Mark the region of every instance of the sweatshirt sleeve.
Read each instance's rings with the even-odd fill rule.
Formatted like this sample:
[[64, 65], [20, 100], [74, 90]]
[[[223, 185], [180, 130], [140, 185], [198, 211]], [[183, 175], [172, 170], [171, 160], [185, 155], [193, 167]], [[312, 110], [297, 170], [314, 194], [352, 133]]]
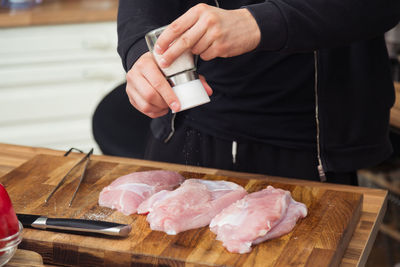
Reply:
[[261, 40], [258, 49], [263, 50], [289, 52], [306, 52], [319, 49], [347, 45], [354, 42], [370, 39], [381, 35], [397, 24], [400, 19], [400, 0], [268, 0], [260, 3], [245, 6], [253, 15], [259, 26], [261, 33]]
[[119, 0], [119, 6], [117, 23], [118, 27], [118, 47], [117, 49], [122, 61], [125, 71], [129, 71], [132, 66], [141, 55], [148, 51], [148, 49], [144, 37], [146, 33], [154, 29], [168, 24], [180, 15], [181, 9], [179, 0]]

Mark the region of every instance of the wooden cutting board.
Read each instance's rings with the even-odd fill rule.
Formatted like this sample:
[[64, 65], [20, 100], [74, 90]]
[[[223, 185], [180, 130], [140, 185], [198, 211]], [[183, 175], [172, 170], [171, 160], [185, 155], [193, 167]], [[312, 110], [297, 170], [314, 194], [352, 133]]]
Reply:
[[94, 266], [135, 266], [139, 265], [186, 266], [337, 266], [340, 261], [360, 217], [362, 204], [362, 194], [336, 191], [316, 187], [271, 183], [266, 180], [247, 179], [186, 172], [180, 172], [187, 178], [200, 178], [214, 180], [228, 180], [242, 185], [249, 192], [259, 191], [269, 185], [291, 191], [293, 198], [306, 204], [309, 212], [307, 217], [299, 221], [293, 231], [285, 236], [256, 245], [250, 254], [235, 254], [227, 252], [208, 227], [186, 231], [175, 236], [169, 236], [162, 232], [151, 231], [144, 215], [136, 215], [126, 216], [119, 212], [100, 207], [97, 203], [99, 192], [116, 178], [131, 172], [149, 170], [153, 168], [111, 162], [91, 161], [88, 168], [86, 177], [71, 208], [67, 206], [78, 181], [80, 173], [79, 169], [71, 174], [62, 187], [54, 194], [49, 203], [45, 204], [44, 200], [59, 181], [79, 159], [46, 155], [38, 155], [4, 176], [0, 180], [9, 193], [17, 213], [28, 213], [53, 217], [92, 219], [132, 224], [132, 231], [128, 238], [121, 238], [98, 236], [88, 236], [32, 229], [24, 229], [24, 239], [19, 248], [31, 250], [41, 254], [45, 263], [67, 265]]
[[43, 264], [43, 260], [41, 256], [37, 253], [32, 251], [17, 249], [15, 254], [5, 266], [6, 267], [45, 267]]

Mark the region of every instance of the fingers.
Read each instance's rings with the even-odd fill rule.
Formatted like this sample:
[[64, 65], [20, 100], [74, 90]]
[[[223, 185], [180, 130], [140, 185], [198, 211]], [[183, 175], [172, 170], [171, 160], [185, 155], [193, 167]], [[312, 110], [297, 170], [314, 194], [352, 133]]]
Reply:
[[211, 7], [205, 4], [199, 4], [190, 9], [180, 17], [170, 24], [163, 32], [158, 39], [155, 48], [156, 53], [162, 55], [161, 59], [159, 61], [160, 67], [164, 68], [169, 66], [178, 57], [187, 50], [195, 46], [199, 40], [201, 40], [203, 36], [206, 32], [209, 25], [215, 20], [213, 16], [208, 16]]
[[[157, 103], [157, 105], [152, 103], [150, 99], [156, 97], [161, 98], [159, 94], [155, 90], [151, 89], [151, 90], [147, 89], [143, 90], [142, 88], [150, 88], [150, 86], [144, 78], [138, 75], [131, 74], [127, 76], [127, 84], [126, 91], [129, 98], [130, 103], [138, 110], [149, 117], [154, 118], [164, 115], [168, 112], [168, 105], [162, 100], [163, 104]], [[153, 93], [151, 97], [151, 93], [144, 94], [142, 93], [146, 90]], [[138, 89], [137, 84], [141, 84], [139, 88]]]
[[200, 23], [196, 23], [193, 27], [189, 29], [184, 33], [177, 39], [173, 43], [162, 55], [162, 60], [160, 60], [160, 67], [163, 68], [167, 67], [186, 51], [189, 50], [198, 43], [199, 40], [201, 40], [207, 29]]
[[138, 110], [144, 114], [152, 118], [156, 118], [164, 115], [168, 113], [168, 108], [163, 109], [157, 108], [159, 107], [154, 107], [150, 104], [140, 97], [140, 95], [137, 95], [130, 85], [127, 83], [126, 91], [128, 95], [130, 103]]
[[232, 10], [226, 10], [202, 4], [199, 4], [192, 8], [168, 26], [161, 35], [157, 42], [156, 52], [161, 55], [160, 63], [160, 67], [164, 68], [169, 66], [172, 62], [188, 49], [194, 54], [200, 55], [203, 60], [210, 60], [219, 57], [231, 57], [243, 54], [253, 50], [257, 47], [261, 39], [261, 32], [255, 19], [247, 9], [243, 8]]
[[[150, 85], [160, 96], [165, 103], [174, 111], [179, 111], [180, 105], [178, 99], [173, 91], [171, 87], [161, 72], [158, 68], [159, 67], [151, 68], [147, 67], [143, 69], [143, 75], [146, 80]], [[149, 94], [147, 98], [149, 100], [153, 100], [155, 101], [159, 99], [155, 96]], [[144, 88], [143, 90], [147, 92]]]
[[207, 50], [200, 54], [200, 58], [205, 61], [207, 61], [215, 58], [219, 56], [220, 57], [227, 57], [221, 52], [220, 52], [221, 50], [214, 42]]
[[166, 114], [169, 106], [174, 112], [179, 111], [180, 105], [178, 100], [175, 94], [158, 67], [157, 66], [151, 54], [148, 52], [141, 56], [133, 66], [127, 75], [127, 84], [126, 91], [129, 97], [129, 99], [132, 105], [141, 112], [153, 118]]
[[195, 24], [198, 19], [198, 15], [197, 12], [193, 12], [194, 8], [191, 8], [185, 13], [177, 19], [170, 24], [162, 33], [157, 40], [155, 47], [155, 53], [162, 54], [169, 48], [170, 44], [174, 41]]
[[210, 35], [206, 33], [207, 34], [204, 34], [200, 40], [195, 44], [191, 50], [193, 54], [198, 55], [202, 54], [205, 51], [211, 46], [214, 40], [211, 37], [210, 39]]
[[149, 82], [145, 79], [145, 77], [139, 75], [135, 75], [133, 78], [131, 83], [135, 89], [132, 93], [132, 96], [135, 96], [136, 102], [140, 103], [144, 103], [142, 104], [147, 103], [153, 107], [156, 108], [164, 109], [168, 109], [168, 105], [157, 91], [153, 89], [153, 88]]

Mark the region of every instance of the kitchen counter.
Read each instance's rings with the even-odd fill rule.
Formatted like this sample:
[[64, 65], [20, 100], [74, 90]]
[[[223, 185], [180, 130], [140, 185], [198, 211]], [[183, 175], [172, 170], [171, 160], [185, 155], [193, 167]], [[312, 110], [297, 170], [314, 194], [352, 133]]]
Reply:
[[72, 1], [68, 0], [43, 0], [42, 3], [32, 8], [25, 10], [11, 10], [4, 8], [0, 8], [0, 27], [20, 27], [25, 26], [48, 25], [71, 23], [81, 23], [107, 21], [115, 21], [117, 17], [118, 0], [76, 0]]
[[[99, 150], [91, 131], [91, 123], [93, 112], [102, 99], [117, 86], [125, 81], [126, 75], [117, 52], [117, 16], [118, 0], [45, 0], [40, 4], [28, 10], [12, 10], [0, 7], [0, 114], [0, 142], [65, 149], [72, 143], [83, 149], [93, 146], [96, 154]], [[70, 103], [75, 103], [76, 108], [70, 109]]]
[[[338, 185], [275, 177], [268, 177], [268, 181], [290, 184], [327, 188], [339, 191], [355, 192], [362, 193], [364, 197], [361, 216], [355, 231], [341, 261], [341, 266], [364, 266], [374, 242], [386, 208], [386, 204], [387, 192], [383, 190], [367, 188]], [[39, 154], [54, 155], [62, 156], [65, 151], [60, 151], [42, 148], [12, 145], [0, 143], [0, 177]], [[133, 164], [144, 166], [168, 169], [179, 171], [183, 171], [187, 170], [188, 166], [134, 159], [96, 155], [92, 155], [93, 159], [109, 162]], [[224, 175], [233, 177], [237, 177], [257, 179], [265, 179], [266, 175], [254, 174], [250, 174], [198, 167], [190, 167], [191, 171], [199, 172], [214, 175]], [[73, 153], [71, 157], [81, 157], [81, 154]]]

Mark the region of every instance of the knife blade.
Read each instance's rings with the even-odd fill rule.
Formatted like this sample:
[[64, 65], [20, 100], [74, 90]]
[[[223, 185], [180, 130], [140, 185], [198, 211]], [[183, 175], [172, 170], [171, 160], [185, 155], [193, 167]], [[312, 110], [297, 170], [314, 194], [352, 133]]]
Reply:
[[120, 224], [111, 222], [92, 220], [79, 219], [57, 218], [49, 218], [44, 216], [27, 214], [17, 214], [18, 219], [24, 227], [27, 227], [41, 229], [52, 229], [64, 231], [69, 231], [91, 233], [103, 234], [104, 235], [119, 236], [123, 237], [128, 236], [131, 230], [131, 226], [126, 224]]

